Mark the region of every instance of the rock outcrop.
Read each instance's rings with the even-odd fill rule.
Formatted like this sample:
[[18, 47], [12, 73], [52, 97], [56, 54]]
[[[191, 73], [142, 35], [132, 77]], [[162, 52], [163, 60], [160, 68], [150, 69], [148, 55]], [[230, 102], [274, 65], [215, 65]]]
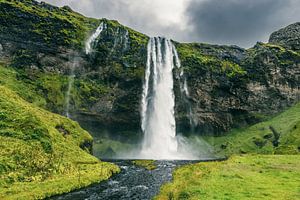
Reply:
[[281, 29], [271, 34], [269, 41], [271, 43], [278, 44], [284, 46], [293, 50], [300, 50], [300, 22], [297, 22]]

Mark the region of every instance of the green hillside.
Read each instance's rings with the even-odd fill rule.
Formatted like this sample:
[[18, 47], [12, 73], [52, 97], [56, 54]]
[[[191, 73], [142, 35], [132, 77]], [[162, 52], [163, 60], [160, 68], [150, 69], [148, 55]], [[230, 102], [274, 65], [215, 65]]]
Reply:
[[224, 136], [216, 137], [205, 137], [206, 140], [215, 147], [217, 153], [227, 155], [245, 153], [275, 154], [300, 154], [300, 103], [299, 103], [284, 112], [270, 119], [265, 121], [243, 129], [236, 129], [230, 132]]
[[204, 137], [215, 149], [217, 154], [229, 156], [228, 160], [220, 162], [198, 163], [185, 166], [178, 169], [173, 173], [174, 177], [173, 181], [163, 186], [160, 193], [156, 198], [160, 200], [179, 199], [238, 199], [266, 199], [275, 200], [288, 199], [295, 200], [300, 198], [300, 154], [300, 102], [286, 111], [270, 119], [241, 130], [234, 130], [226, 135], [218, 137]]
[[89, 154], [92, 146], [92, 137], [75, 122], [64, 117], [49, 112], [35, 106], [27, 102], [6, 87], [0, 86], [0, 138], [1, 142], [0, 155], [0, 199], [38, 199], [61, 193], [70, 191], [108, 178], [114, 173], [118, 172], [118, 167], [112, 164], [101, 162], [97, 159]]

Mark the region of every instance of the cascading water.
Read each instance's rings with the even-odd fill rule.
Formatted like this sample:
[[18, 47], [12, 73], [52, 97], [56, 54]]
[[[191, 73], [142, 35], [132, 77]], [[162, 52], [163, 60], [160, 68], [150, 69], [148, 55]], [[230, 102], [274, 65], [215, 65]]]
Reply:
[[[68, 80], [68, 87], [66, 92], [65, 105], [65, 113], [66, 117], [70, 118], [70, 114], [69, 112], [70, 108], [70, 104], [71, 92], [73, 85], [75, 76], [74, 71], [78, 64], [78, 61], [77, 61], [75, 56], [74, 55], [72, 65], [70, 69], [70, 72]], [[92, 51], [92, 46], [93, 44], [106, 26], [103, 22], [102, 22], [96, 30], [89, 38], [86, 42], [85, 46], [85, 50], [86, 54], [90, 54]]]
[[188, 117], [191, 128], [194, 129], [194, 127], [197, 123], [197, 120], [195, 119], [191, 104], [189, 100], [190, 99], [190, 95], [188, 86], [187, 81], [187, 77], [185, 76], [183, 68], [181, 67], [181, 63], [177, 52], [175, 48], [175, 46], [173, 46], [173, 50], [175, 57], [176, 65], [180, 70], [178, 80], [179, 78], [180, 87], [180, 91], [183, 99], [186, 105], [188, 116], [186, 117]]
[[184, 155], [178, 148], [178, 142], [176, 136], [176, 124], [174, 114], [175, 99], [173, 91], [173, 70], [174, 66], [179, 65], [179, 59], [175, 48], [171, 41], [164, 38], [156, 37], [149, 40], [147, 48], [147, 62], [145, 74], [145, 81], [143, 87], [141, 117], [141, 127], [144, 134], [144, 139], [141, 153], [141, 157], [149, 159], [187, 159], [189, 155]]
[[65, 116], [69, 118], [70, 118], [70, 114], [69, 112], [70, 108], [70, 104], [71, 92], [73, 85], [75, 76], [74, 72], [76, 67], [77, 67], [78, 62], [74, 59], [70, 70], [70, 74], [68, 78], [68, 86], [66, 94], [65, 107]]
[[92, 51], [92, 46], [95, 41], [104, 29], [106, 27], [106, 23], [105, 25], [102, 21], [101, 23], [94, 33], [91, 36], [87, 41], [85, 47], [86, 54], [90, 54]]

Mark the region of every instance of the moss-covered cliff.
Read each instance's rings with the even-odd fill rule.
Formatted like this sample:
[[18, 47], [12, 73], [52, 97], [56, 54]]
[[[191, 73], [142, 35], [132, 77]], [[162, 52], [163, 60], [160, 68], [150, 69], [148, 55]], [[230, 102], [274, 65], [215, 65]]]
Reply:
[[[254, 47], [246, 50], [233, 46], [216, 46], [204, 44], [177, 44], [177, 48], [186, 74], [190, 90], [190, 99], [197, 132], [219, 134], [232, 128], [246, 126], [262, 120], [266, 117], [279, 112], [299, 101], [300, 95], [299, 85], [300, 59], [300, 54], [295, 50], [273, 44], [257, 43]], [[181, 110], [185, 110], [182, 105]]]
[[[47, 109], [61, 114], [65, 113], [68, 75], [74, 70], [75, 76], [74, 84], [70, 92], [70, 112], [72, 117], [79, 120], [94, 121], [122, 135], [126, 131], [131, 130], [137, 133], [139, 129], [139, 118], [140, 102], [146, 57], [146, 45], [149, 37], [111, 20], [86, 18], [67, 7], [58, 8], [44, 3], [38, 3], [32, 0], [12, 1], [1, 0], [0, 46], [0, 58], [2, 65], [14, 70], [16, 80], [25, 84], [33, 92], [31, 96], [19, 94], [30, 101], [40, 101], [39, 105]], [[289, 43], [283, 43], [285, 35], [280, 40], [270, 39], [270, 43], [257, 43], [253, 48], [245, 49], [234, 46], [223, 46], [195, 43], [189, 44], [175, 42], [185, 73], [191, 96], [185, 100], [179, 92], [179, 80], [175, 79], [176, 111], [176, 116], [179, 132], [191, 132], [186, 105], [186, 100], [191, 105], [194, 131], [200, 134], [222, 134], [228, 131], [233, 127], [242, 127], [259, 121], [270, 115], [281, 111], [299, 101], [299, 63], [300, 59], [299, 50]], [[86, 40], [94, 31], [101, 22], [106, 26], [93, 45], [93, 50], [91, 54], [85, 55], [84, 44]], [[288, 35], [298, 41], [292, 34]], [[179, 73], [176, 69], [173, 76]]]

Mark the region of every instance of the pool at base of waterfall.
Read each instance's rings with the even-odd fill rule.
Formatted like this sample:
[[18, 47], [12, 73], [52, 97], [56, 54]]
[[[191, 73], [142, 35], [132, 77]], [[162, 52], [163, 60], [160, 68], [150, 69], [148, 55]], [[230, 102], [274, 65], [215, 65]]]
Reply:
[[107, 200], [142, 199], [144, 200], [151, 199], [158, 194], [161, 185], [172, 180], [172, 173], [175, 168], [182, 165], [191, 163], [200, 162], [198, 161], [183, 161], [177, 160], [159, 161], [155, 161], [156, 168], [152, 170], [148, 170], [142, 167], [134, 165], [131, 160], [109, 160], [116, 164], [121, 168], [121, 172], [113, 176], [113, 177], [106, 181], [75, 191], [59, 196], [52, 197], [51, 200]]

